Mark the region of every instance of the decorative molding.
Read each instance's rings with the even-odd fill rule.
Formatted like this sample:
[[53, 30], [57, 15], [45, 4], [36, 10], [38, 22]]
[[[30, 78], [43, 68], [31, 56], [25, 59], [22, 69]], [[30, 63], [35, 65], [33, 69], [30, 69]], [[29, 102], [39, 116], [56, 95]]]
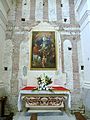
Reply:
[[[82, 10], [84, 10], [85, 9], [86, 12], [86, 9], [85, 6], [87, 5], [86, 0], [77, 0], [77, 2], [75, 3], [75, 14], [76, 14], [76, 19], [77, 19], [77, 21], [79, 22], [85, 12], [82, 13]], [[85, 3], [86, 3], [86, 4]], [[82, 13], [82, 14], [81, 14]]]
[[[86, 11], [83, 15], [81, 19], [80, 18], [79, 23], [81, 26], [90, 15], [90, 10], [86, 10]], [[89, 20], [88, 18], [88, 20], [87, 23]]]
[[90, 82], [89, 81], [85, 81], [83, 85], [83, 89], [84, 88], [90, 89]]
[[75, 8], [78, 13], [79, 9], [81, 9], [85, 3], [87, 1], [85, 0], [77, 0], [77, 2], [75, 4]]
[[51, 106], [57, 106], [55, 107], [59, 106], [59, 108], [61, 108], [65, 107], [64, 104], [65, 106], [65, 101], [67, 96], [63, 97], [65, 96], [36, 96], [32, 97], [28, 96], [26, 96], [22, 99], [25, 101], [28, 106], [48, 106], [46, 107]]
[[9, 5], [10, 1], [6, 0], [1, 0], [2, 3], [6, 12], [8, 12], [10, 9], [10, 3]]
[[76, 0], [75, 4], [75, 8], [78, 9], [80, 5], [82, 0]]
[[3, 30], [6, 31], [6, 27], [2, 20], [0, 18], [0, 25]]
[[2, 11], [0, 9], [0, 17], [4, 24], [6, 25], [8, 21], [7, 20], [4, 15]]
[[4, 86], [2, 81], [0, 81], [0, 88], [3, 88]]
[[61, 31], [60, 34], [63, 35], [80, 35], [80, 32], [76, 31], [78, 32], [74, 32], [70, 31], [72, 32], [68, 31]]
[[80, 28], [78, 27], [67, 27], [69, 28], [65, 27], [64, 26], [64, 30], [80, 30]]

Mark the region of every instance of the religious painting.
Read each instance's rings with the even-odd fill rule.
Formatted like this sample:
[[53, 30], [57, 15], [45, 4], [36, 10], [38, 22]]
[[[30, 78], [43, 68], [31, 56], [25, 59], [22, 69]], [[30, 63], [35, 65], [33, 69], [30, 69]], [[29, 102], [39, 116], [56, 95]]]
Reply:
[[55, 32], [51, 31], [33, 31], [32, 34], [32, 39], [31, 54], [31, 62], [30, 69], [33, 70], [55, 70], [57, 68], [56, 59], [56, 51], [55, 36]]

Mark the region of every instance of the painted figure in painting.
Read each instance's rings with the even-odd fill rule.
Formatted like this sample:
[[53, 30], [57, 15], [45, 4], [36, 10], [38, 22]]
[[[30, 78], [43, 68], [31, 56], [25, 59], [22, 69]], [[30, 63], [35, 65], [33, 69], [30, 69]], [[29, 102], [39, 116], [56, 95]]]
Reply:
[[47, 60], [45, 56], [46, 55], [43, 55], [42, 60], [42, 67], [44, 68], [46, 65], [46, 60]]
[[50, 55], [50, 61], [53, 65], [55, 62], [55, 49], [54, 44], [51, 44]]
[[41, 59], [39, 55], [39, 47], [35, 42], [35, 45], [33, 47], [33, 66], [36, 66], [38, 62], [39, 64], [41, 61]]

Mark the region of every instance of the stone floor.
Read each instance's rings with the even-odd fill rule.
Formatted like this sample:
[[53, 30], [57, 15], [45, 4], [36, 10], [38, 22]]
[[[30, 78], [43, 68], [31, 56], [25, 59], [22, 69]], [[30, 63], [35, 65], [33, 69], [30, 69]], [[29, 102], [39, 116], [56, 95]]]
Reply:
[[[53, 120], [76, 120], [74, 115], [68, 114], [64, 112], [63, 114], [62, 114], [58, 112], [43, 112], [45, 113], [41, 112], [43, 113], [38, 113], [38, 115], [37, 119], [40, 120], [50, 120], [48, 119]], [[17, 113], [14, 117], [13, 120], [30, 120], [30, 114], [31, 113], [27, 114], [24, 112], [19, 112], [21, 113]]]

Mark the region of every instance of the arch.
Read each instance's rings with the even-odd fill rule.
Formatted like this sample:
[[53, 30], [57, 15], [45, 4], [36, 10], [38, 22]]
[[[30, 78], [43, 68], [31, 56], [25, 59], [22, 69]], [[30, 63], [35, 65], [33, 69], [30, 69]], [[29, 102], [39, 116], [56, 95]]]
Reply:
[[66, 87], [70, 89], [73, 89], [73, 72], [72, 59], [72, 45], [70, 40], [65, 40], [63, 44], [64, 58], [64, 71], [66, 74]]
[[27, 85], [27, 73], [29, 61], [29, 47], [28, 43], [29, 45], [28, 41], [25, 41], [25, 40], [21, 42], [20, 47], [19, 61], [19, 71], [18, 75], [19, 85], [19, 89]]

